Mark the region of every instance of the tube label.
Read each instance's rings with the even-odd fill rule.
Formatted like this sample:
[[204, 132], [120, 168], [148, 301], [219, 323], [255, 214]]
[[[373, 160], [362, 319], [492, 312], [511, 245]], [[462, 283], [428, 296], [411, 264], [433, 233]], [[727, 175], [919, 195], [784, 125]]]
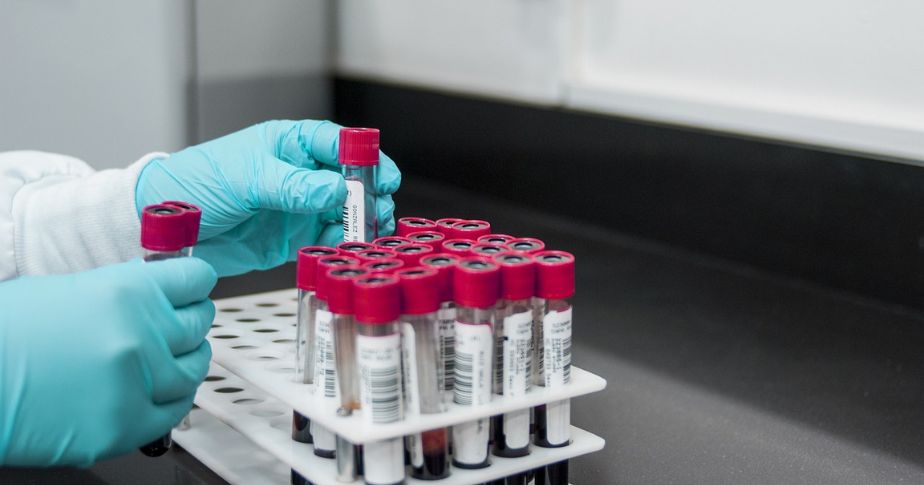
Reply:
[[567, 443], [570, 439], [570, 400], [564, 400], [553, 402], [546, 404], [546, 438], [549, 443], [553, 445], [559, 445]]
[[439, 323], [440, 341], [440, 355], [442, 360], [441, 365], [438, 371], [442, 373], [445, 391], [452, 394], [454, 386], [455, 333], [454, 326], [457, 312], [457, 308], [444, 308], [439, 310], [437, 315]]
[[365, 227], [365, 194], [363, 185], [361, 181], [347, 179], [346, 184], [348, 195], [344, 203], [342, 216], [343, 222], [344, 242], [361, 242], [366, 240]]
[[[416, 333], [412, 324], [402, 321], [401, 326], [403, 384], [405, 409], [408, 416], [415, 416], [420, 414], [420, 407], [418, 375], [416, 356]], [[423, 453], [421, 437], [419, 434], [413, 434], [405, 437], [406, 443], [412, 466], [420, 468], [423, 464]]]
[[456, 462], [469, 465], [479, 465], [485, 462], [488, 457], [489, 433], [489, 423], [488, 419], [480, 419], [473, 421], [464, 423], [453, 426], [452, 430], [453, 448], [453, 458]]
[[404, 451], [403, 441], [400, 437], [392, 439], [365, 444], [363, 448], [363, 456], [364, 478], [366, 483], [383, 484], [401, 483], [405, 480]]
[[365, 418], [368, 422], [380, 424], [395, 422], [401, 420], [401, 392], [400, 369], [401, 363], [400, 334], [396, 333], [391, 335], [381, 336], [357, 336], [357, 351], [360, 374], [362, 407]]
[[455, 352], [454, 369], [455, 373], [454, 394], [454, 402], [461, 405], [472, 405], [477, 406], [487, 404], [491, 399], [492, 379], [491, 367], [492, 361], [492, 353], [494, 344], [491, 325], [482, 324], [467, 324], [456, 321], [455, 326]]
[[315, 373], [314, 381], [316, 386], [316, 394], [319, 390], [324, 398], [337, 399], [336, 371], [333, 334], [331, 326], [332, 316], [331, 312], [324, 310], [318, 310], [316, 314], [315, 323], [316, 348]]
[[314, 443], [314, 447], [320, 450], [329, 451], [335, 450], [336, 446], [336, 442], [335, 435], [328, 429], [311, 421], [310, 428]]
[[503, 323], [503, 344], [502, 395], [517, 397], [525, 395], [530, 386], [530, 381], [532, 362], [531, 350], [532, 344], [532, 311], [527, 311], [505, 317]]
[[544, 375], [544, 382], [546, 387], [556, 387], [570, 382], [571, 370], [572, 308], [562, 311], [550, 311], [543, 317]]

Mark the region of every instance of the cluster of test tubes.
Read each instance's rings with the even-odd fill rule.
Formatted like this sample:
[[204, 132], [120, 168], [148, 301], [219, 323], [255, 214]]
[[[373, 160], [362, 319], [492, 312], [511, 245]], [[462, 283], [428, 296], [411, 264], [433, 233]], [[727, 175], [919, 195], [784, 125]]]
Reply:
[[[359, 410], [368, 424], [393, 423], [422, 414], [445, 413], [450, 406], [490, 406], [492, 399], [524, 396], [532, 386], [562, 387], [570, 381], [572, 309], [570, 301], [574, 293], [574, 256], [567, 252], [546, 250], [543, 241], [494, 233], [486, 220], [399, 218], [395, 235], [366, 241], [347, 241], [335, 247], [303, 247], [298, 254], [297, 279], [299, 294], [296, 347], [296, 380], [311, 385], [314, 400], [330, 400], [343, 417]], [[512, 459], [530, 454], [530, 446], [561, 447], [570, 444], [570, 402], [566, 400], [403, 437], [356, 446], [296, 412], [293, 416], [292, 439], [312, 444], [315, 455], [336, 460], [338, 480], [348, 482], [358, 479], [374, 485], [405, 483], [406, 477], [435, 481], [450, 476], [451, 468], [476, 469], [490, 466], [491, 454]], [[567, 460], [493, 481], [491, 485], [568, 484]], [[292, 483], [310, 483], [293, 470]]]

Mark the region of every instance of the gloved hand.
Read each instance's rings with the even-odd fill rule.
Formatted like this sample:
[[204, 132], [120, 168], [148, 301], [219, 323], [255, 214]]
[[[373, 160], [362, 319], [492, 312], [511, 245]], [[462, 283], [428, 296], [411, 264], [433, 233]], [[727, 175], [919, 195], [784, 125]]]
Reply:
[[138, 260], [75, 274], [22, 278], [0, 283], [0, 466], [91, 465], [94, 461], [132, 451], [166, 433], [189, 411], [197, 388], [207, 373], [212, 350], [204, 339], [214, 317], [214, 306], [207, 296], [216, 282], [216, 273], [207, 263], [194, 257], [144, 263]]
[[[340, 126], [330, 122], [305, 120], [301, 121], [268, 121], [173, 154], [168, 158], [151, 162], [142, 170], [136, 190], [136, 202], [139, 212], [144, 206], [168, 200], [180, 200], [198, 205], [203, 211], [198, 245], [195, 254], [212, 264], [221, 276], [239, 274], [253, 270], [270, 268], [294, 259], [300, 247], [313, 244], [334, 245], [343, 240], [341, 207], [346, 197], [346, 189], [337, 160]], [[394, 162], [381, 153], [377, 179], [379, 235], [390, 235], [394, 229], [392, 193], [400, 186], [401, 175]]]

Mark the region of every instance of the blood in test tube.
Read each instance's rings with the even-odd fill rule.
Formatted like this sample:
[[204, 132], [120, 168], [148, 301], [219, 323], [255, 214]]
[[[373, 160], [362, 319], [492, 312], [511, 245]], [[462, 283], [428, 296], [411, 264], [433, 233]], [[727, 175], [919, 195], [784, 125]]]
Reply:
[[385, 258], [363, 263], [362, 267], [371, 273], [383, 273], [390, 274], [405, 267], [404, 261], [397, 258]]
[[443, 251], [442, 250], [442, 244], [446, 237], [443, 233], [436, 231], [419, 231], [410, 234], [406, 237], [414, 243], [430, 245], [436, 253]]
[[454, 325], [457, 314], [457, 310], [453, 295], [453, 278], [454, 268], [460, 259], [458, 256], [446, 253], [439, 253], [422, 258], [420, 262], [421, 266], [434, 269], [438, 272], [437, 284], [439, 291], [440, 308], [437, 313], [440, 332], [440, 354], [444, 357], [439, 369], [443, 376], [444, 387], [443, 398], [444, 402], [451, 402], [454, 385], [454, 363], [455, 355], [454, 350], [455, 334]]
[[535, 238], [517, 238], [505, 243], [508, 250], [519, 252], [523, 252], [529, 254], [533, 254], [545, 249], [545, 245], [543, 241]]
[[377, 247], [374, 249], [370, 249], [357, 252], [351, 254], [359, 259], [363, 263], [384, 259], [397, 258], [396, 252], [390, 250]]
[[[360, 396], [365, 423], [378, 425], [398, 422], [404, 419], [403, 413], [401, 359], [401, 335], [398, 322], [401, 304], [400, 282], [394, 275], [377, 274], [352, 280], [355, 317], [357, 330], [355, 347], [360, 379]], [[387, 485], [404, 483], [406, 477], [404, 458], [404, 439], [399, 437], [367, 443], [363, 446], [364, 482], [371, 485]]]
[[[539, 384], [549, 388], [563, 387], [571, 381], [572, 299], [575, 291], [575, 259], [572, 254], [562, 251], [541, 251], [534, 255], [536, 262], [536, 295], [543, 303], [541, 326], [543, 354], [542, 380]], [[538, 447], [562, 447], [570, 444], [570, 399], [537, 406], [534, 410], [536, 428], [534, 442]], [[564, 461], [546, 467], [545, 478], [550, 485], [567, 485], [568, 464]]]
[[[495, 360], [494, 393], [506, 397], [523, 397], [532, 385], [532, 345], [533, 309], [531, 301], [535, 291], [535, 262], [529, 255], [507, 251], [494, 255], [493, 260], [500, 266], [501, 286], [500, 295], [501, 299], [496, 318], [496, 341], [495, 352], [500, 354]], [[530, 426], [530, 409], [523, 409], [493, 417], [493, 454], [503, 457], [519, 457], [529, 454]]]
[[455, 239], [465, 239], [473, 241], [480, 237], [491, 233], [491, 226], [489, 222], [481, 220], [463, 220], [452, 225], [449, 231], [448, 237]]
[[511, 240], [516, 239], [514, 236], [503, 234], [490, 234], [479, 237], [475, 242], [482, 243], [487, 243], [491, 244], [504, 245]]
[[379, 162], [379, 130], [371, 128], [341, 128], [339, 135], [338, 160], [342, 168], [342, 173], [346, 181], [348, 194], [343, 207], [344, 242], [370, 242], [378, 237], [378, 227], [376, 203], [376, 173]]
[[[500, 270], [497, 264], [485, 258], [471, 257], [462, 259], [456, 266], [453, 275], [454, 299], [457, 306], [457, 318], [455, 324], [454, 402], [461, 406], [484, 406], [490, 403], [492, 393], [495, 310], [499, 292]], [[472, 469], [488, 466], [489, 419], [484, 418], [456, 425], [452, 428], [452, 436], [454, 452], [453, 463], [456, 467]]]
[[417, 266], [421, 258], [435, 252], [433, 248], [426, 244], [420, 244], [412, 243], [410, 244], [398, 246], [392, 249], [397, 255], [397, 257], [405, 263], [405, 267]]
[[[168, 204], [158, 204], [145, 207], [142, 211], [141, 245], [144, 250], [144, 261], [156, 261], [191, 256], [193, 247], [197, 242], [201, 212], [198, 207], [184, 202], [172, 201]], [[148, 456], [155, 457], [160, 456], [167, 452], [172, 445], [172, 437], [169, 433], [141, 447], [139, 451]], [[179, 426], [182, 430], [189, 427], [188, 416], [183, 418]]]
[[[405, 409], [409, 418], [424, 414], [438, 414], [446, 411], [446, 403], [444, 398], [445, 376], [441, 370], [444, 360], [440, 322], [438, 316], [441, 304], [440, 270], [424, 267], [413, 267], [396, 272], [395, 276], [399, 278], [401, 286], [402, 313], [400, 327], [402, 336], [403, 378], [405, 393]], [[446, 477], [450, 474], [448, 428], [440, 428], [410, 435], [405, 438], [413, 478], [425, 480], [436, 480]]]
[[[358, 259], [347, 256], [338, 255], [321, 257], [317, 262], [316, 292], [317, 306], [315, 317], [315, 350], [314, 393], [315, 399], [330, 402], [337, 402], [337, 373], [334, 336], [332, 325], [333, 316], [329, 307], [329, 286], [327, 274], [333, 268], [351, 267], [356, 268], [359, 263]], [[336, 437], [332, 431], [311, 421], [310, 430], [314, 443], [314, 455], [325, 458], [334, 458], [336, 454]]]
[[335, 248], [343, 254], [354, 254], [366, 250], [376, 249], [378, 247], [373, 243], [358, 241], [353, 242], [344, 242], [337, 245]]
[[437, 226], [436, 231], [441, 232], [447, 236], [447, 238], [452, 238], [451, 234], [452, 226], [459, 222], [464, 222], [466, 219], [456, 218], [442, 218], [435, 221]]
[[459, 257], [467, 257], [472, 256], [471, 249], [476, 244], [472, 241], [463, 239], [448, 239], [443, 242], [443, 248], [441, 252], [453, 254]]
[[434, 231], [438, 229], [435, 221], [429, 219], [418, 217], [403, 217], [398, 219], [396, 226], [396, 230], [395, 235], [405, 237], [412, 233], [420, 231]]
[[391, 249], [397, 246], [408, 244], [412, 242], [408, 238], [400, 236], [384, 236], [386, 237], [381, 237], [374, 240], [373, 243], [380, 248]]
[[490, 259], [495, 255], [509, 250], [504, 247], [505, 246], [495, 244], [487, 243], [477, 243], [473, 245], [471, 251], [474, 256], [478, 256], [485, 257]]

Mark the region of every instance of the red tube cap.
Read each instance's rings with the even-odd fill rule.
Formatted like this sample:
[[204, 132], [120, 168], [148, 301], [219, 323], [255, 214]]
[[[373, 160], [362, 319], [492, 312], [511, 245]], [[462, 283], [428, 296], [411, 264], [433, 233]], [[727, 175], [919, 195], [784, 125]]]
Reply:
[[370, 249], [357, 252], [352, 254], [354, 256], [358, 258], [363, 263], [381, 259], [396, 258], [397, 256], [395, 252], [391, 250], [376, 247], [375, 249]]
[[519, 252], [523, 252], [529, 254], [533, 254], [545, 249], [545, 245], [543, 241], [535, 238], [516, 238], [505, 244], [508, 250]]
[[183, 209], [169, 205], [156, 204], [145, 207], [142, 212], [141, 231], [141, 246], [146, 250], [169, 252], [180, 250], [187, 246], [188, 239], [187, 230], [188, 219]]
[[536, 297], [551, 299], [568, 298], [574, 295], [575, 289], [575, 259], [572, 254], [562, 251], [542, 251], [533, 255], [536, 262]]
[[344, 242], [337, 245], [336, 247], [342, 254], [357, 253], [363, 251], [372, 249], [376, 249], [376, 245], [371, 243], [357, 241], [355, 242]]
[[530, 298], [534, 296], [536, 286], [535, 267], [535, 261], [530, 255], [511, 251], [495, 254], [492, 259], [501, 267], [501, 286], [500, 297], [509, 300], [521, 300]]
[[438, 310], [441, 302], [440, 285], [440, 276], [438, 270], [421, 266], [399, 270], [393, 274], [399, 278], [401, 285], [402, 313], [415, 315], [431, 313]]
[[471, 250], [474, 245], [472, 241], [461, 239], [450, 239], [443, 242], [443, 252], [453, 254], [461, 258], [472, 256]]
[[326, 273], [325, 277], [327, 281], [328, 291], [327, 301], [329, 308], [332, 313], [343, 314], [350, 314], [354, 313], [353, 281], [357, 278], [369, 275], [366, 270], [356, 265], [347, 265], [329, 269]]
[[453, 281], [454, 299], [457, 305], [470, 307], [487, 308], [495, 305], [499, 295], [500, 269], [498, 265], [489, 259], [478, 257], [463, 258], [456, 266], [453, 275]]
[[374, 166], [379, 164], [379, 143], [380, 133], [378, 129], [370, 128], [341, 128], [339, 135], [338, 160], [341, 165], [364, 166]]
[[411, 243], [393, 248], [393, 250], [397, 255], [398, 259], [404, 261], [406, 267], [418, 266], [421, 258], [430, 254], [434, 253], [434, 249], [430, 246], [425, 244], [419, 244]]
[[333, 256], [339, 254], [337, 250], [333, 248], [321, 246], [307, 246], [300, 249], [297, 256], [297, 287], [304, 290], [315, 290], [316, 286], [318, 273], [317, 268], [319, 259], [326, 256]]
[[505, 247], [500, 245], [487, 243], [478, 243], [473, 246], [472, 247], [471, 251], [473, 255], [482, 257], [491, 258], [495, 255], [503, 252], [508, 251]]
[[429, 219], [418, 217], [402, 217], [397, 220], [395, 236], [405, 237], [412, 233], [420, 231], [437, 231], [437, 226], [435, 222]]
[[437, 226], [436, 230], [445, 234], [447, 238], [454, 238], [451, 234], [451, 230], [453, 225], [459, 222], [464, 222], [466, 219], [454, 218], [442, 218], [435, 221]]
[[439, 298], [441, 302], [453, 301], [453, 274], [455, 265], [462, 259], [459, 256], [447, 253], [437, 253], [421, 258], [420, 264], [424, 267], [434, 269], [438, 272]]
[[449, 237], [455, 239], [467, 239], [473, 241], [480, 237], [491, 233], [491, 226], [489, 222], [481, 220], [464, 220], [451, 225]]
[[413, 243], [424, 244], [431, 246], [435, 252], [441, 252], [442, 248], [442, 242], [446, 239], [445, 235], [437, 231], [417, 231], [407, 235], [407, 238], [413, 242]]
[[384, 237], [376, 238], [372, 243], [381, 248], [390, 249], [400, 245], [407, 244], [411, 243], [411, 241], [405, 237], [397, 236], [388, 236]]
[[376, 274], [382, 273], [386, 274], [390, 274], [406, 266], [403, 261], [397, 258], [386, 258], [367, 262], [362, 264], [362, 267], [371, 273]]
[[338, 267], [350, 265], [360, 265], [359, 260], [353, 257], [340, 255], [325, 256], [318, 259], [317, 265], [316, 289], [316, 297], [321, 300], [327, 301], [329, 293], [328, 290], [329, 285], [326, 275], [329, 270]]
[[503, 245], [512, 240], [516, 238], [512, 236], [504, 234], [489, 234], [479, 237], [477, 240], [478, 243], [485, 243]]
[[183, 210], [186, 218], [186, 246], [191, 247], [195, 246], [197, 242], [199, 233], [202, 213], [200, 208], [193, 204], [181, 201], [166, 201], [161, 204], [177, 207]]
[[401, 310], [401, 287], [398, 279], [395, 275], [376, 274], [355, 279], [352, 281], [356, 320], [364, 324], [385, 324], [393, 322], [399, 318]]

